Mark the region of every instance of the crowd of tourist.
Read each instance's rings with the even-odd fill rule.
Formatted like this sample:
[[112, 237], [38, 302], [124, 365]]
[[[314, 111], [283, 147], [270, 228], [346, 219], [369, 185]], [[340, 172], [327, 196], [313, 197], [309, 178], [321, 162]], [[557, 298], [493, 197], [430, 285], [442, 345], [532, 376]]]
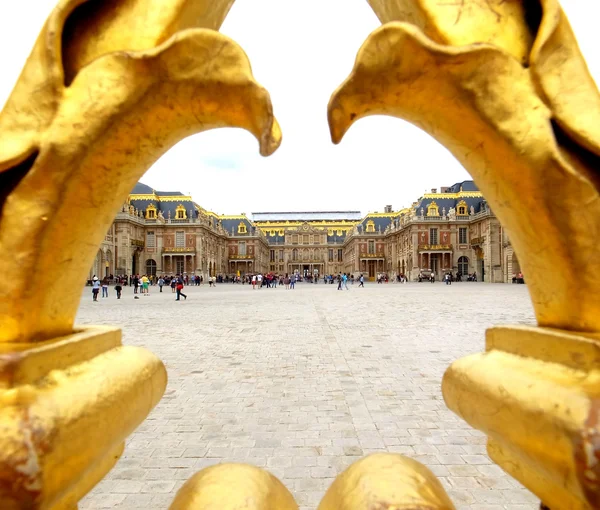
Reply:
[[[100, 280], [95, 274], [88, 284], [92, 286], [93, 301], [97, 301], [101, 289], [103, 298], [108, 298], [109, 286], [113, 284], [117, 299], [121, 298], [124, 285], [132, 287], [135, 299], [139, 299], [138, 295], [149, 296], [151, 287], [159, 287], [159, 292], [163, 292], [163, 287], [170, 287], [178, 302], [182, 296], [187, 300], [187, 296], [182, 291], [185, 286], [199, 286], [204, 284], [206, 279], [201, 275], [155, 275], [108, 275]], [[257, 273], [236, 276], [220, 275], [207, 277], [208, 286], [214, 288], [217, 283], [234, 283], [251, 285], [253, 289], [268, 288], [275, 288], [279, 285], [294, 290], [296, 283], [303, 281], [316, 284], [321, 280], [317, 275], [306, 275], [302, 277], [299, 273], [277, 275], [273, 273]], [[337, 290], [349, 290], [348, 281], [353, 285], [358, 281], [360, 287], [364, 287], [364, 275], [362, 274], [355, 278], [355, 274], [339, 273], [335, 275], [331, 274], [322, 276], [323, 284], [338, 284]], [[463, 275], [459, 270], [455, 275], [451, 272], [446, 272], [442, 277], [443, 282], [450, 286], [452, 282], [471, 281], [477, 282], [477, 272]], [[435, 273], [430, 270], [421, 270], [416, 281], [424, 281], [435, 282]], [[376, 280], [378, 284], [388, 283], [390, 279], [386, 273], [377, 273]], [[524, 275], [520, 272], [512, 277], [512, 283], [524, 283]], [[399, 283], [408, 283], [408, 278], [401, 273], [394, 278]]]

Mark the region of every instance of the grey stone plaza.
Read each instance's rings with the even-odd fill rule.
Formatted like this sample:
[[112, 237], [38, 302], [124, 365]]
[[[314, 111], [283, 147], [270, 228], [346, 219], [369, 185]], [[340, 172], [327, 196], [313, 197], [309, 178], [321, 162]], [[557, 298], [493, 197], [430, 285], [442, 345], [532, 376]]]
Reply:
[[426, 283], [349, 285], [350, 291], [338, 291], [335, 285], [299, 283], [293, 291], [284, 288], [252, 290], [248, 285], [219, 284], [216, 288], [186, 286], [187, 300], [176, 302], [170, 288], [151, 287], [150, 295], [134, 299], [132, 287], [126, 287], [120, 301], [111, 287], [109, 296], [94, 304], [89, 286], [84, 290], [77, 323], [121, 326], [125, 344], [147, 347], [164, 361], [170, 378], [163, 400], [129, 439], [123, 456], [113, 471], [80, 504], [80, 510], [108, 508], [166, 510], [180, 486], [196, 471], [219, 462], [244, 462], [263, 467], [279, 477], [295, 496], [301, 508], [315, 508], [333, 479], [350, 464], [369, 453], [384, 451], [404, 454], [427, 465], [439, 478], [458, 508], [490, 509], [533, 509], [539, 506], [537, 499], [490, 461], [485, 450], [486, 438], [444, 407], [440, 386], [443, 372], [454, 359], [484, 350], [484, 329], [495, 324], [534, 324], [534, 316], [525, 285], [464, 283], [450, 285]]

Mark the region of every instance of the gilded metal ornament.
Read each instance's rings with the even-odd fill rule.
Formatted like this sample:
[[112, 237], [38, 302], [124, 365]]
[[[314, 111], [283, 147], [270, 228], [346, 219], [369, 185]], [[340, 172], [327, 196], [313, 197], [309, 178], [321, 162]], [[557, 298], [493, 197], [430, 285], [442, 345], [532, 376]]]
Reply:
[[[61, 0], [49, 17], [0, 117], [0, 261], [9, 278], [0, 289], [0, 504], [1, 508], [72, 508], [115, 465], [126, 438], [159, 400], [167, 384], [162, 362], [144, 349], [122, 346], [118, 329], [73, 327], [79, 288], [111, 220], [142, 173], [177, 141], [193, 133], [225, 126], [244, 127], [258, 138], [261, 155], [274, 153], [282, 139], [267, 92], [254, 81], [247, 57], [236, 43], [217, 32], [234, 0]], [[504, 327], [488, 330], [486, 352], [455, 361], [445, 374], [442, 389], [448, 406], [489, 437], [489, 455], [552, 508], [588, 509], [600, 507], [599, 377], [600, 300], [595, 297], [600, 227], [599, 129], [600, 97], [557, 0], [470, 0], [442, 3], [435, 0], [369, 0], [384, 25], [371, 34], [359, 52], [353, 72], [331, 98], [328, 112], [333, 142], [338, 143], [355, 120], [368, 115], [385, 114], [408, 119], [445, 145], [470, 171], [510, 235], [526, 273], [539, 327]], [[319, 509], [415, 508], [452, 509], [452, 504], [433, 474], [416, 462], [398, 455], [384, 454], [363, 458], [339, 476], [324, 496]], [[269, 473], [251, 466], [228, 464], [201, 471], [182, 487], [171, 509], [213, 508], [292, 509], [298, 507], [287, 489]], [[56, 274], [61, 274], [61, 286], [52, 286]]]

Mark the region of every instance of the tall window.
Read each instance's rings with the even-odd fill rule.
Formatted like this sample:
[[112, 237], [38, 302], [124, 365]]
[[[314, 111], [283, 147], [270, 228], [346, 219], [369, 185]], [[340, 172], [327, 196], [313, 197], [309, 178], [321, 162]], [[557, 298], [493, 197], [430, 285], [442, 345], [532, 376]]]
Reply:
[[433, 201], [428, 205], [427, 210], [427, 216], [439, 216], [439, 210], [437, 205], [435, 201]]
[[469, 260], [466, 256], [461, 256], [458, 260], [458, 271], [463, 275], [467, 275], [469, 272]]
[[314, 244], [320, 244], [320, 235], [315, 235], [314, 238]]
[[309, 235], [303, 235], [303, 244], [309, 244]]
[[186, 210], [184, 206], [180, 204], [176, 207], [176, 219], [186, 219], [187, 217]]
[[333, 249], [329, 249], [328, 252], [328, 260], [329, 262], [333, 262]]
[[467, 242], [467, 229], [466, 227], [462, 227], [460, 228], [459, 229], [459, 244], [466, 244]]
[[430, 229], [430, 233], [429, 240], [431, 245], [437, 245], [438, 243], [438, 229], [436, 228], [432, 228]]
[[298, 244], [298, 235], [296, 234], [292, 236], [292, 244]]
[[270, 252], [270, 262], [275, 262], [275, 250], [271, 249]]
[[147, 232], [146, 247], [150, 248], [154, 248], [155, 246], [155, 235], [154, 231], [149, 231]]
[[369, 240], [371, 241], [368, 241], [368, 253], [371, 254], [375, 254], [375, 243], [373, 240]]
[[279, 262], [283, 262], [284, 260], [284, 251], [285, 250], [281, 249], [279, 251]]
[[148, 275], [152, 275], [152, 276], [156, 275], [157, 268], [157, 264], [156, 263], [153, 259], [149, 259], [146, 263], [146, 274]]
[[246, 242], [244, 241], [239, 241], [238, 244], [238, 254], [241, 256], [246, 256]]
[[342, 262], [343, 260], [343, 251], [342, 249], [338, 249], [337, 252], [337, 260], [338, 262]]
[[177, 231], [176, 234], [175, 242], [175, 246], [178, 247], [183, 248], [185, 245], [185, 236], [184, 231]]

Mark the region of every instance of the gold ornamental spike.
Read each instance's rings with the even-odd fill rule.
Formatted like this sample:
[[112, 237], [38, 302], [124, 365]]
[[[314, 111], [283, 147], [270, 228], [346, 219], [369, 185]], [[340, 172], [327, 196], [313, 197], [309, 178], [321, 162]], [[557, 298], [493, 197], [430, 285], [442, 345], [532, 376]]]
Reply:
[[66, 90], [78, 71], [98, 57], [112, 52], [149, 50], [163, 43], [178, 31], [188, 28], [206, 28], [218, 30], [234, 0], [131, 0], [123, 1], [111, 0], [100, 2], [89, 0], [60, 0], [48, 18], [23, 69], [16, 87], [9, 98], [0, 117], [0, 171], [5, 170], [27, 159], [36, 149], [43, 131], [50, 123]]
[[266, 471], [254, 466], [243, 464], [222, 464], [203, 469], [187, 481], [178, 492], [169, 510], [297, 510], [298, 506], [290, 492], [276, 477]]
[[[600, 180], [593, 158], [571, 138], [556, 132], [553, 112], [540, 96], [531, 69], [526, 68], [512, 55], [490, 44], [482, 44], [457, 47], [435, 43], [415, 26], [405, 23], [391, 22], [373, 32], [360, 50], [352, 74], [331, 97], [328, 113], [333, 142], [337, 144], [354, 121], [367, 115], [386, 114], [403, 118], [422, 128], [447, 147], [472, 175], [509, 234], [526, 274], [539, 325], [593, 333], [600, 332], [600, 300], [588, 298], [594, 295], [596, 286], [593, 278], [580, 279], [581, 271], [589, 275], [600, 273], [600, 259], [597, 255], [596, 235], [600, 235]], [[599, 99], [595, 90], [590, 99], [592, 104]], [[577, 103], [570, 103], [570, 116], [575, 111]], [[597, 127], [593, 139], [600, 139]], [[586, 221], [580, 221], [584, 210]]]
[[[337, 144], [356, 119], [369, 115], [384, 114], [402, 117], [426, 131], [448, 148], [475, 179], [511, 238], [527, 278], [539, 327], [505, 327], [488, 330], [486, 352], [455, 361], [445, 374], [442, 387], [445, 401], [451, 409], [488, 436], [488, 452], [492, 459], [553, 508], [591, 509], [600, 507], [599, 458], [600, 305], [593, 276], [600, 272], [597, 239], [600, 234], [600, 175], [597, 168], [600, 143], [600, 97], [581, 55], [565, 15], [555, 0], [539, 2], [470, 1], [442, 4], [426, 0], [369, 1], [385, 25], [371, 34], [359, 52], [352, 74], [331, 97], [328, 113], [333, 142]], [[501, 13], [494, 25], [489, 16]]]
[[[38, 340], [70, 333], [79, 300], [78, 291], [98, 246], [118, 209], [142, 174], [155, 160], [181, 139], [198, 132], [221, 127], [239, 127], [248, 130], [258, 139], [261, 153], [266, 156], [278, 149], [282, 135], [273, 114], [268, 92], [254, 81], [247, 56], [235, 42], [214, 30], [197, 28], [172, 33], [184, 23], [179, 18], [189, 16], [198, 24], [218, 26], [232, 2], [216, 2], [216, 10], [208, 9], [207, 2], [155, 1], [93, 3], [108, 8], [87, 12], [87, 18], [67, 37], [59, 30], [69, 26], [67, 14], [78, 2], [62, 2], [49, 19], [4, 111], [0, 115], [0, 176], [3, 192], [0, 202], [0, 262], [5, 269], [17, 275], [0, 293], [0, 342]], [[140, 29], [139, 39], [121, 39], [126, 25], [144, 5], [148, 11], [145, 18], [155, 16], [155, 26]], [[65, 72], [73, 77], [68, 86], [62, 81]], [[54, 287], [52, 295], [38, 290]], [[203, 22], [197, 18], [204, 12], [208, 15]], [[31, 275], [35, 275], [35, 285], [31, 285]], [[134, 49], [120, 44], [131, 43]]]
[[429, 469], [416, 461], [398, 454], [381, 453], [368, 456], [354, 463], [334, 480], [318, 507], [318, 510], [363, 510], [367, 509], [438, 510], [454, 510], [454, 506], [448, 497], [441, 484]]

